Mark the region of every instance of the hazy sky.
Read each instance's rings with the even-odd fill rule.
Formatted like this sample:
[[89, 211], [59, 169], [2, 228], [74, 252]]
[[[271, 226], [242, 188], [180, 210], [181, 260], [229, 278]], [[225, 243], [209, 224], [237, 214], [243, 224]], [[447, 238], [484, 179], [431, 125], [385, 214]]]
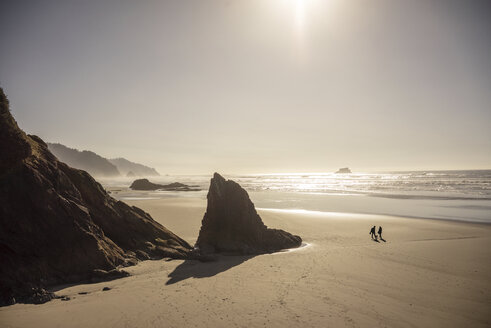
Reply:
[[123, 157], [155, 167], [162, 173], [234, 173], [331, 171], [346, 165], [356, 171], [491, 168], [491, 1], [368, 0], [120, 1], [45, 1], [1, 0], [0, 5], [0, 83], [10, 99], [14, 116], [26, 132], [76, 148], [92, 150], [106, 157]]

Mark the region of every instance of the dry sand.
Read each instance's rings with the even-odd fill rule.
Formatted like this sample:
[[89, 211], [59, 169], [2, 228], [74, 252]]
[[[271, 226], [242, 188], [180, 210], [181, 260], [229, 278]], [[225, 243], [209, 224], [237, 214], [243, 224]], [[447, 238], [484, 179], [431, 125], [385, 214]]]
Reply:
[[[70, 296], [70, 301], [54, 300], [42, 305], [17, 305], [0, 308], [0, 327], [281, 327], [490, 327], [491, 320], [491, 226], [474, 224], [368, 215], [289, 213], [282, 212], [258, 211], [266, 224], [300, 235], [309, 246], [294, 251], [251, 257], [220, 257], [218, 262], [204, 263], [193, 261], [146, 261], [127, 269], [133, 276], [109, 282], [79, 285], [59, 288], [57, 294]], [[157, 220], [192, 244], [196, 240], [206, 204], [204, 199], [176, 199], [128, 201], [147, 211]], [[371, 242], [368, 232], [372, 225], [383, 225], [385, 242]], [[104, 286], [111, 287], [110, 291], [101, 291]]]

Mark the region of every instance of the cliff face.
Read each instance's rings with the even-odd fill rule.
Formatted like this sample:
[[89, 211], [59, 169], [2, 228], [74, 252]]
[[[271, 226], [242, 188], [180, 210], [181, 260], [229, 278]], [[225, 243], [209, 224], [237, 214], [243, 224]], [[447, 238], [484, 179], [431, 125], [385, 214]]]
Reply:
[[207, 209], [205, 213], [196, 246], [202, 254], [217, 253], [246, 254], [262, 254], [300, 246], [302, 241], [300, 237], [281, 230], [267, 228], [256, 211], [246, 191], [233, 181], [227, 180], [215, 172], [209, 188]]
[[[49, 300], [51, 296], [42, 289], [49, 285], [119, 276], [114, 270], [118, 267], [135, 264], [139, 260], [164, 257], [187, 258], [191, 247], [183, 240], [152, 219], [149, 215], [140, 209], [115, 200], [86, 172], [72, 168], [56, 159], [39, 137], [27, 135], [19, 129], [9, 110], [7, 97], [0, 88], [0, 165], [0, 305], [11, 304], [17, 301], [38, 301]], [[40, 297], [32, 300], [32, 295]]]
[[49, 150], [61, 161], [71, 166], [88, 172], [92, 175], [98, 177], [115, 177], [120, 176], [120, 172], [115, 165], [105, 158], [91, 151], [86, 150], [82, 151], [70, 148], [58, 143], [47, 143]]

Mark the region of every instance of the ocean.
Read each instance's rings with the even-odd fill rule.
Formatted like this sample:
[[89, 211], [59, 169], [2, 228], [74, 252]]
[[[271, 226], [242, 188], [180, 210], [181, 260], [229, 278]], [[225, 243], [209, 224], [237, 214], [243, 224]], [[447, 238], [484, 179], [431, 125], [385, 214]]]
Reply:
[[[491, 223], [491, 170], [469, 170], [465, 171], [421, 171], [343, 174], [327, 173], [263, 174], [239, 175], [222, 175], [226, 178], [234, 180], [246, 189], [258, 209], [274, 211], [330, 212], [343, 213], [377, 214], [419, 218], [440, 219], [486, 223]], [[126, 178], [116, 179], [99, 179], [105, 187], [118, 188], [127, 192], [113, 192], [113, 196], [122, 200], [129, 199], [148, 199], [172, 197], [200, 197], [205, 199], [211, 176], [197, 175], [176, 175], [170, 176], [151, 177], [150, 181], [158, 183], [182, 182], [188, 184], [198, 185], [204, 190], [197, 192], [177, 192], [155, 191], [149, 192], [127, 191], [132, 180]]]

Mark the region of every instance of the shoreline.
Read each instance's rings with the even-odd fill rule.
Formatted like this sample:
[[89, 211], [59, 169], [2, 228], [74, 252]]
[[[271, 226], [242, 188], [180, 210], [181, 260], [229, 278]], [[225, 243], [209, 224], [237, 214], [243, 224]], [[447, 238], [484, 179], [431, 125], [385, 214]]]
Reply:
[[255, 209], [258, 211], [275, 212], [311, 215], [339, 216], [350, 216], [354, 215], [363, 216], [376, 216], [398, 218], [407, 219], [433, 220], [438, 221], [451, 222], [469, 224], [485, 225], [487, 226], [491, 225], [491, 222], [485, 221], [474, 221], [467, 219], [457, 220], [459, 219], [438, 218], [414, 216], [406, 215], [400, 215], [381, 213], [373, 213], [367, 212], [363, 213], [359, 212], [337, 212], [321, 211], [302, 209], [291, 209], [269, 208], [259, 208], [259, 207]]
[[[360, 215], [366, 214], [425, 219], [487, 224], [491, 224], [491, 201], [485, 200], [451, 200], [419, 199], [409, 198], [405, 199], [386, 197], [371, 197], [367, 195], [334, 195], [326, 193], [306, 193], [271, 191], [248, 191], [249, 195], [257, 208], [284, 210], [302, 210], [316, 212], [354, 213]], [[198, 193], [192, 192], [160, 192], [136, 191], [118, 188], [108, 188], [112, 196], [126, 202], [130, 202], [142, 200], [175, 199], [201, 199], [206, 201], [206, 193], [202, 191]]]

